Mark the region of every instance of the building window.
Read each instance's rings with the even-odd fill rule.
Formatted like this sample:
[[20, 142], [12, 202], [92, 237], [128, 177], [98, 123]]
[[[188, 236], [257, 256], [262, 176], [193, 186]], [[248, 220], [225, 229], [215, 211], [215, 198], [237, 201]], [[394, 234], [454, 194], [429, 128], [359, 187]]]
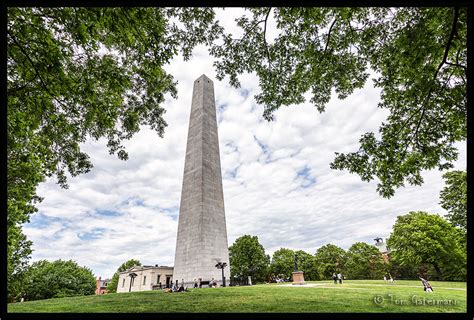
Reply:
[[143, 285], [147, 284], [146, 283], [146, 276], [144, 276], [143, 281]]
[[122, 287], [124, 287], [125, 283], [125, 278], [124, 278], [122, 283]]

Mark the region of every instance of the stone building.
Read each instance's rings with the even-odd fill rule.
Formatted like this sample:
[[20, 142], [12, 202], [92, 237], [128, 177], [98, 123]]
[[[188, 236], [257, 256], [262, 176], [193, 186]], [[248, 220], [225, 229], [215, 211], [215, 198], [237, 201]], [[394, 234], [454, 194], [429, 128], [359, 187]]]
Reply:
[[[124, 292], [147, 291], [161, 288], [160, 287], [160, 283], [162, 288], [169, 287], [172, 283], [173, 267], [154, 265], [156, 266], [135, 266], [123, 272], [120, 272], [117, 287], [117, 293]], [[130, 274], [135, 274], [133, 279]]]

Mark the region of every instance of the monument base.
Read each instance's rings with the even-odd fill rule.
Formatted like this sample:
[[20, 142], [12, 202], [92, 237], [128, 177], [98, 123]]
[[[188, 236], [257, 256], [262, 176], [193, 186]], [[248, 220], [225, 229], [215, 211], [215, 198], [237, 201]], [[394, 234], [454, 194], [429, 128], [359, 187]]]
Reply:
[[304, 272], [302, 271], [296, 271], [292, 273], [293, 275], [293, 285], [303, 285], [305, 284], [304, 277]]

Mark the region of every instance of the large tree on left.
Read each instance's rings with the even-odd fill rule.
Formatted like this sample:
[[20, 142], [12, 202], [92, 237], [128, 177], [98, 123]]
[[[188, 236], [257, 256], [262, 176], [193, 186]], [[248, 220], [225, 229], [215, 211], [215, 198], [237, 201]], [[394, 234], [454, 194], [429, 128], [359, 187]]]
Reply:
[[41, 260], [33, 263], [26, 273], [25, 296], [25, 300], [35, 300], [66, 297], [73, 296], [90, 295], [94, 294], [96, 287], [96, 281], [92, 272], [89, 268], [79, 266], [74, 260], [57, 260], [52, 262], [45, 260]]
[[140, 129], [140, 125], [148, 125], [162, 137], [166, 126], [163, 116], [165, 111], [161, 105], [166, 94], [177, 97], [176, 82], [162, 67], [180, 52], [186, 61], [197, 44], [209, 44], [223, 30], [215, 23], [213, 9], [205, 8], [20, 8], [9, 7], [7, 14], [7, 149], [8, 213], [7, 217], [8, 243], [7, 257], [8, 267], [8, 291], [10, 300], [18, 293], [20, 280], [31, 250], [31, 242], [27, 240], [22, 232], [21, 225], [29, 220], [31, 214], [37, 211], [34, 204], [42, 200], [36, 194], [36, 186], [47, 177], [56, 176], [59, 184], [67, 189], [66, 172], [73, 176], [87, 172], [93, 167], [88, 155], [81, 151], [80, 144], [88, 139], [106, 138], [109, 152], [124, 160], [129, 157], [121, 142], [130, 138]]

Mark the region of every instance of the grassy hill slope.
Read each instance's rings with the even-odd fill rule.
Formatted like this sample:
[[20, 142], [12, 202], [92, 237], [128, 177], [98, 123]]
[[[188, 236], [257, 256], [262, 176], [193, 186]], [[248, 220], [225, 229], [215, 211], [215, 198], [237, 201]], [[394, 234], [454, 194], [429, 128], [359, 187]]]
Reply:
[[8, 304], [8, 312], [138, 312], [300, 312], [458, 312], [466, 312], [466, 283], [456, 282], [431, 282], [434, 288], [434, 293], [425, 293], [419, 281], [398, 281], [392, 285], [378, 280], [349, 280], [342, 284], [335, 285], [330, 281], [309, 282], [313, 286], [291, 286], [279, 284], [259, 285], [248, 287], [237, 287], [192, 289], [188, 293], [165, 293], [158, 291], [137, 292], [63, 298]]

